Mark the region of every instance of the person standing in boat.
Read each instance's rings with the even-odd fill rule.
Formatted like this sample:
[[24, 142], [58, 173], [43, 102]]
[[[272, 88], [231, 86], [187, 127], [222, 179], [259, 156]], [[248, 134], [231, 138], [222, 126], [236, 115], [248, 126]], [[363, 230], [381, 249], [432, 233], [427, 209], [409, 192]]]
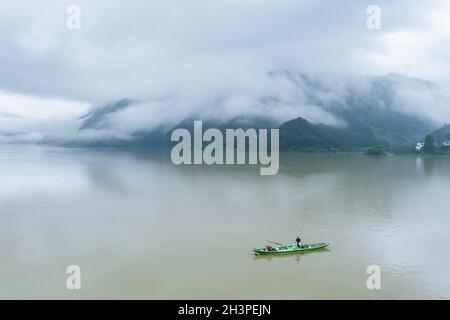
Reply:
[[298, 235], [296, 239], [297, 247], [300, 247], [301, 245], [300, 246], [301, 240], [299, 236]]

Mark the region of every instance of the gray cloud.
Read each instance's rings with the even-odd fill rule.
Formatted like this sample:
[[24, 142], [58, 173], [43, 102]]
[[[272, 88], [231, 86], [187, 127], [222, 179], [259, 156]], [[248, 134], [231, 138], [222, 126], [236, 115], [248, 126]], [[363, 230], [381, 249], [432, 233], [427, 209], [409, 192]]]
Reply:
[[[339, 120], [310, 105], [301, 105], [302, 97], [296, 97], [294, 109], [290, 89], [282, 88], [266, 78], [270, 70], [291, 69], [319, 75], [333, 86], [334, 98], [327, 92], [322, 92], [321, 100], [339, 98], [339, 92], [352, 74], [381, 74], [396, 72], [435, 81], [446, 89], [450, 67], [450, 25], [447, 18], [450, 11], [450, 6], [441, 0], [416, 3], [412, 6], [410, 1], [377, 1], [382, 11], [382, 29], [374, 32], [366, 28], [366, 9], [373, 1], [338, 1], [282, 0], [261, 2], [256, 0], [202, 1], [126, 1], [111, 0], [45, 1], [19, 0], [0, 4], [0, 39], [3, 47], [0, 53], [0, 89], [16, 93], [44, 97], [53, 97], [97, 105], [124, 97], [128, 97], [144, 101], [142, 105], [124, 112], [116, 123], [120, 131], [132, 126], [153, 125], [159, 121], [180, 117], [194, 110], [213, 115], [220, 112], [232, 115], [236, 111], [265, 112], [264, 106], [258, 105], [258, 99], [269, 94], [280, 97], [283, 102], [273, 113], [279, 120], [301, 115], [314, 121], [339, 124]], [[448, 118], [447, 105], [435, 103], [432, 111], [426, 109], [436, 97], [417, 96], [417, 92], [406, 89], [399, 92], [399, 100], [418, 102], [409, 111]], [[82, 28], [76, 31], [66, 29], [66, 7], [70, 4], [78, 4], [81, 8]], [[160, 103], [153, 102], [168, 97], [172, 98]]]

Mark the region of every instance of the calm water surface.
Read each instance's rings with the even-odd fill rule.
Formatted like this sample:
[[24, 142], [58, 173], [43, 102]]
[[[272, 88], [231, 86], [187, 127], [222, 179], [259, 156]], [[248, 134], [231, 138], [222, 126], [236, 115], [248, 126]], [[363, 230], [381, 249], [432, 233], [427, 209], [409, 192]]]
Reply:
[[[245, 299], [362, 298], [376, 299], [431, 298], [450, 298], [450, 157], [440, 156], [418, 157], [411, 155], [370, 158], [360, 154], [283, 154], [280, 171], [277, 176], [259, 176], [259, 166], [176, 166], [171, 163], [169, 151], [141, 151], [68, 149], [31, 146], [0, 146], [0, 298], [241, 298]], [[266, 245], [265, 240], [292, 243], [298, 234], [307, 242], [331, 242], [329, 249], [303, 254], [269, 258], [252, 256], [251, 248]], [[66, 266], [78, 264], [82, 271], [82, 291], [66, 290]], [[381, 290], [368, 290], [366, 268], [374, 263], [381, 267]]]

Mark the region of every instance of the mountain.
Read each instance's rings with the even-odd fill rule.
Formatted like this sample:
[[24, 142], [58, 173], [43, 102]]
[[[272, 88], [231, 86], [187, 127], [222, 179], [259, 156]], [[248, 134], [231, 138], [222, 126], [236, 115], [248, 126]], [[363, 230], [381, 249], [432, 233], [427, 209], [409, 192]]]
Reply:
[[[295, 89], [305, 91], [304, 103], [317, 106], [341, 120], [345, 123], [346, 130], [338, 130], [338, 132], [345, 132], [351, 136], [351, 144], [355, 147], [369, 146], [377, 143], [389, 147], [404, 147], [413, 145], [435, 126], [430, 121], [413, 114], [402, 112], [396, 94], [400, 88], [407, 88], [413, 90], [422, 90], [426, 92], [436, 90], [437, 86], [429, 81], [407, 77], [396, 74], [389, 74], [385, 76], [367, 77], [363, 85], [357, 84], [345, 85], [336, 95], [336, 90], [325, 83], [313, 79], [302, 73], [285, 70], [271, 73], [271, 77], [287, 79]], [[348, 139], [347, 135], [342, 139]], [[326, 99], [322, 97], [332, 97]]]
[[85, 115], [81, 116], [79, 119], [84, 121], [78, 130], [95, 129], [105, 129], [109, 127], [108, 118], [111, 115], [119, 111], [123, 110], [132, 105], [137, 103], [139, 101], [135, 100], [126, 98], [118, 101], [109, 103], [101, 107], [97, 108], [90, 112]]
[[162, 126], [147, 130], [137, 129], [126, 136], [118, 134], [113, 134], [115, 129], [112, 121], [113, 117], [120, 117], [120, 112], [125, 110], [130, 107], [137, 105], [139, 101], [133, 99], [125, 98], [120, 100], [108, 103], [95, 109], [77, 119], [82, 121], [76, 136], [69, 138], [60, 139], [49, 136], [47, 136], [40, 142], [44, 144], [55, 144], [74, 147], [117, 147], [121, 148], [148, 147], [161, 147], [167, 145], [167, 130]]
[[334, 150], [351, 151], [354, 147], [374, 144], [378, 143], [375, 139], [363, 143], [367, 138], [362, 138], [356, 137], [346, 130], [321, 124], [312, 124], [305, 119], [300, 117], [284, 123], [279, 127], [280, 131], [280, 149], [286, 151], [329, 151]]
[[444, 126], [439, 129], [438, 129], [433, 132], [432, 133], [434, 140], [434, 142], [438, 145], [442, 145], [444, 142], [449, 141], [450, 141], [450, 124], [445, 124]]
[[[195, 116], [193, 115], [174, 125], [166, 124], [160, 125], [155, 128], [144, 129], [140, 128], [130, 133], [128, 137], [94, 135], [89, 139], [74, 139], [58, 143], [68, 146], [112, 147], [167, 147], [171, 145], [170, 137], [172, 131], [178, 128], [187, 128], [192, 134], [193, 130], [193, 121], [202, 119], [200, 115]], [[82, 122], [78, 130], [80, 134], [89, 131], [100, 132], [103, 130], [111, 129], [112, 125], [110, 120], [114, 116], [120, 116], [119, 113], [124, 110], [139, 103], [137, 100], [129, 99], [122, 99], [115, 102], [111, 102], [94, 110], [79, 118]], [[241, 128], [245, 129], [250, 128], [276, 128], [280, 123], [268, 117], [238, 116], [227, 120], [219, 119], [203, 119], [203, 125], [204, 130], [211, 128], [217, 128], [223, 132], [228, 128]], [[47, 137], [44, 143], [56, 143], [49, 137]]]
[[[77, 136], [63, 142], [67, 145], [87, 146], [140, 147], [167, 147], [170, 143], [170, 134], [173, 129], [182, 127], [192, 130], [194, 120], [203, 120], [204, 129], [215, 127], [223, 131], [227, 128], [280, 128], [280, 147], [285, 150], [352, 150], [375, 145], [381, 145], [388, 148], [402, 148], [411, 146], [423, 139], [424, 135], [435, 129], [434, 124], [428, 119], [409, 112], [408, 103], [398, 98], [398, 93], [405, 89], [417, 92], [425, 92], [432, 95], [438, 87], [430, 81], [407, 77], [397, 74], [390, 74], [383, 76], [369, 76], [353, 81], [346, 81], [337, 85], [331, 81], [309, 76], [300, 72], [285, 70], [268, 72], [268, 78], [276, 84], [279, 90], [270, 94], [264, 94], [253, 101], [265, 112], [254, 114], [243, 114], [225, 117], [221, 115], [221, 109], [215, 106], [206, 106], [217, 111], [213, 118], [197, 114], [191, 114], [177, 124], [165, 121], [151, 127], [128, 128], [125, 135], [115, 128], [124, 111], [139, 104], [138, 100], [124, 99], [106, 104], [79, 118], [80, 124]], [[289, 106], [297, 116], [285, 121], [275, 120], [274, 116], [279, 110], [279, 106]], [[308, 116], [318, 111], [334, 119], [336, 123], [322, 122], [320, 117], [315, 119]]]
[[[259, 129], [265, 129], [276, 128], [280, 125], [279, 121], [276, 121], [270, 118], [265, 117], [249, 116], [241, 116], [237, 117], [234, 117], [228, 120], [211, 119], [203, 120], [202, 125], [203, 131], [204, 131], [210, 128], [214, 128], [218, 129], [224, 134], [226, 129], [234, 129], [241, 128], [245, 130], [250, 128]], [[171, 128], [170, 132], [175, 129], [180, 128], [184, 128], [193, 134], [193, 122], [196, 120], [200, 120], [200, 117], [192, 117], [186, 119], [182, 121], [172, 128]]]
[[[193, 127], [194, 121], [200, 118], [187, 118], [176, 125], [171, 127], [163, 126], [159, 126], [155, 128], [146, 130], [138, 130], [134, 132], [128, 137], [124, 137], [110, 136], [106, 137], [102, 136], [94, 136], [88, 139], [80, 139], [58, 140], [48, 136], [40, 142], [42, 144], [51, 144], [62, 145], [70, 147], [107, 147], [130, 148], [167, 148], [173, 145], [171, 141], [171, 135], [172, 131], [178, 128], [186, 128], [193, 136]], [[237, 117], [225, 122], [217, 120], [207, 120], [203, 121], [203, 131], [213, 127], [221, 130], [224, 134], [226, 129], [249, 128], [276, 128], [279, 124], [271, 120], [260, 118], [253, 118]], [[100, 121], [103, 127], [106, 122]], [[88, 130], [85, 127], [79, 131]]]

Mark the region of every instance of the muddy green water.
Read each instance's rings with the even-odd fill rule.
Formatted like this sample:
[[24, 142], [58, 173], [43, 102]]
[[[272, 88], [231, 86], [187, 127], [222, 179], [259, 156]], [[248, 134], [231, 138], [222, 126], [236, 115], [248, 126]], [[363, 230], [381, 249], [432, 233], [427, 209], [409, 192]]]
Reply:
[[[360, 299], [450, 298], [450, 157], [440, 156], [418, 157], [411, 155], [370, 158], [360, 154], [282, 154], [279, 174], [275, 176], [259, 176], [259, 166], [176, 166], [170, 163], [170, 151], [135, 151], [51, 148], [34, 146], [0, 146], [0, 298], [60, 298], [64, 299], [95, 298], [181, 298], [308, 299], [312, 298], [339, 299], [355, 298]], [[265, 239], [291, 244], [299, 234], [304, 242], [331, 242], [329, 250], [278, 257], [254, 257], [250, 249], [265, 245]], [[66, 266], [75, 264], [82, 268], [82, 290], [72, 292], [66, 288]], [[381, 267], [381, 290], [368, 290], [366, 268], [373, 263]]]

